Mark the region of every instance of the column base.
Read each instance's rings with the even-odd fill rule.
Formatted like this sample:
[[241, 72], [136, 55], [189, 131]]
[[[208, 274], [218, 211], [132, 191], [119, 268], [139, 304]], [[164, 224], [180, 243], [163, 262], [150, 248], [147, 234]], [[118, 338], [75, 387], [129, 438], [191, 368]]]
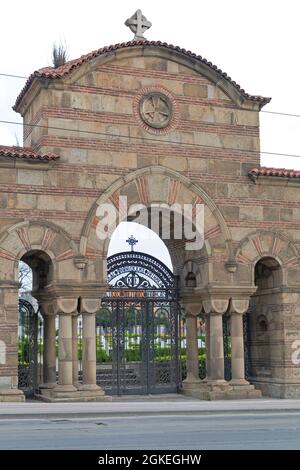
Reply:
[[186, 379], [182, 382], [183, 388], [183, 390], [191, 390], [196, 389], [201, 385], [203, 381], [200, 379], [194, 378], [196, 379]]
[[56, 387], [58, 385], [55, 383], [43, 383], [39, 385], [39, 388], [42, 389], [52, 389]]
[[109, 396], [105, 395], [105, 393], [100, 387], [96, 386], [96, 388], [87, 388], [83, 389], [81, 384], [79, 390], [72, 386], [57, 386], [53, 389], [45, 389], [41, 388], [39, 394], [35, 397], [41, 400], [47, 402], [91, 402], [110, 401], [113, 399]]
[[196, 382], [189, 382], [183, 383], [183, 387], [181, 391], [182, 394], [201, 400], [210, 400], [208, 393], [207, 384], [202, 381]]
[[229, 381], [229, 384], [233, 386], [247, 386], [251, 384], [247, 381], [248, 380], [243, 379], [233, 379]]
[[207, 378], [206, 381], [207, 385], [213, 387], [228, 387], [229, 382], [228, 382], [224, 379], [215, 379]]
[[17, 389], [10, 389], [0, 388], [0, 402], [24, 402], [25, 400], [25, 396], [23, 392], [21, 390]]
[[200, 390], [202, 385], [202, 381], [200, 379], [198, 379], [193, 380], [187, 380], [183, 381], [182, 386], [183, 384], [182, 393], [186, 395], [193, 396], [192, 394], [195, 393], [197, 394], [199, 390]]
[[53, 388], [53, 392], [56, 393], [70, 393], [75, 392], [77, 391], [76, 386], [75, 388], [73, 384], [66, 385], [56, 384], [57, 385]]
[[251, 384], [246, 381], [245, 382], [247, 383], [240, 384], [230, 383], [233, 381], [229, 382], [229, 389], [227, 395], [225, 399], [236, 399], [234, 400], [243, 399], [251, 399], [262, 398], [262, 394], [261, 390], [257, 389]]
[[190, 396], [197, 399], [210, 401], [217, 400], [229, 400], [250, 399], [261, 398], [262, 394], [260, 390], [255, 389], [254, 385], [249, 384], [237, 385], [232, 385], [231, 383], [224, 380], [208, 380], [208, 381], [197, 384], [193, 387], [187, 387], [183, 386], [182, 393], [185, 395]]
[[96, 384], [79, 384], [78, 389], [80, 391], [102, 391], [104, 393], [101, 388]]

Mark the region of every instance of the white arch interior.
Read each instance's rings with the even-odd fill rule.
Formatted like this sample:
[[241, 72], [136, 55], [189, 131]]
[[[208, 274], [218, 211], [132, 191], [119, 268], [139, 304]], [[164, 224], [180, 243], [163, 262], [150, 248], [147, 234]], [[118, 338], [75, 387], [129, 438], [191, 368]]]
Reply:
[[113, 233], [109, 245], [108, 252], [108, 256], [118, 253], [131, 250], [131, 248], [126, 241], [132, 234], [138, 241], [134, 248], [135, 251], [139, 251], [153, 256], [158, 259], [168, 267], [173, 273], [173, 268], [170, 255], [167, 247], [158, 235], [150, 229], [140, 224], [133, 222], [121, 222], [117, 227]]

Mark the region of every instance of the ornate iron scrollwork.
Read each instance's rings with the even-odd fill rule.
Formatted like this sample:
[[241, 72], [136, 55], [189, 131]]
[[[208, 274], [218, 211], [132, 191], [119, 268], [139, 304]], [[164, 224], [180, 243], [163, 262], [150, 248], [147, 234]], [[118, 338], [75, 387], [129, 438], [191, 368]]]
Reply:
[[148, 393], [177, 392], [180, 384], [178, 349], [178, 325], [180, 310], [177, 295], [177, 287], [173, 273], [162, 263], [150, 255], [139, 252], [130, 251], [117, 254], [108, 258], [107, 266], [109, 289], [106, 295], [102, 300], [102, 309], [104, 313], [110, 312], [110, 324], [105, 321], [106, 317], [97, 321], [97, 342], [98, 348], [97, 357], [103, 357], [102, 362], [97, 364], [97, 381], [111, 394]]
[[32, 396], [37, 388], [38, 382], [38, 325], [39, 317], [31, 303], [24, 299], [19, 299], [19, 329], [18, 333], [19, 339], [18, 377], [18, 388], [23, 390], [27, 396]]
[[157, 259], [148, 254], [140, 252], [132, 252], [123, 252], [110, 256], [107, 260], [108, 282], [111, 287], [144, 289], [147, 288], [160, 288], [158, 289], [174, 288], [174, 276], [170, 269]]

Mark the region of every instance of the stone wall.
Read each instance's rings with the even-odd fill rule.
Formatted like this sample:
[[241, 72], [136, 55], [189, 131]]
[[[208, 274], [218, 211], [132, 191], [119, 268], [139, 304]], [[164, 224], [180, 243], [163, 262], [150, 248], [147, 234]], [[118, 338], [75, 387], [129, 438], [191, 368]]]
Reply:
[[[142, 202], [148, 205], [152, 202], [205, 204], [205, 227], [206, 243], [201, 253], [183, 253], [183, 244], [168, 242], [179, 274], [183, 272], [185, 263], [191, 258], [196, 259], [198, 288], [207, 285], [230, 288], [246, 288], [254, 285], [254, 266], [261, 257], [270, 256], [278, 260], [283, 272], [283, 279], [280, 294], [266, 296], [264, 302], [272, 312], [273, 330], [271, 354], [272, 377], [277, 380], [300, 384], [299, 368], [288, 362], [292, 339], [298, 338], [300, 221], [300, 192], [297, 182], [286, 178], [259, 178], [256, 183], [249, 179], [247, 171], [259, 166], [259, 107], [249, 100], [233, 100], [221, 85], [217, 85], [198, 70], [192, 60], [180, 60], [170, 53], [140, 47], [119, 51], [92, 59], [65, 77], [45, 83], [41, 81], [31, 88], [19, 106], [19, 112], [24, 116], [24, 145], [42, 153], [52, 152], [61, 156], [57, 162], [45, 162], [5, 159], [0, 160], [0, 282], [17, 282], [17, 260], [30, 250], [44, 250], [53, 262], [53, 283], [77, 290], [92, 289], [105, 283], [105, 264], [107, 244], [99, 242], [95, 234], [96, 210], [101, 202], [110, 201], [117, 205], [118, 194], [126, 194], [130, 203]], [[11, 291], [1, 287], [0, 317], [1, 321], [0, 338], [6, 345], [6, 364], [0, 364], [0, 377], [15, 387], [17, 362], [16, 351], [17, 305], [8, 301]], [[138, 109], [139, 99], [150, 90], [167, 94], [173, 102], [173, 116], [166, 130], [151, 130], [142, 122]], [[268, 391], [275, 395], [285, 395], [281, 387], [280, 392]], [[262, 307], [258, 306], [256, 316], [261, 313]], [[79, 269], [78, 259], [84, 260]], [[33, 123], [43, 127], [30, 127]]]

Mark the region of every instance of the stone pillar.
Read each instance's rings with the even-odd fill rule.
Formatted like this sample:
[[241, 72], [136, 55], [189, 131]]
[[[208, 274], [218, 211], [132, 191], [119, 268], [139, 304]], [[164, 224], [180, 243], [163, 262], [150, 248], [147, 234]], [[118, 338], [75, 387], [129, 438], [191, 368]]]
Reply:
[[58, 384], [54, 390], [57, 393], [66, 397], [77, 390], [73, 385], [73, 371], [72, 326], [72, 315], [77, 315], [77, 307], [78, 303], [77, 299], [65, 299], [56, 299], [56, 309], [59, 316], [59, 356], [58, 379]]
[[205, 342], [206, 362], [206, 378], [203, 380], [206, 381], [210, 380], [210, 318], [209, 314], [204, 316], [205, 320]]
[[78, 374], [79, 369], [78, 366], [78, 317], [79, 316], [76, 315], [72, 316], [72, 353], [73, 373], [73, 384], [77, 389], [79, 385]]
[[221, 383], [225, 383], [224, 376], [224, 356], [223, 333], [223, 314], [227, 311], [229, 302], [228, 299], [218, 299], [204, 300], [203, 305], [206, 313], [210, 315], [209, 326], [209, 334], [210, 362], [210, 372], [209, 382]]
[[223, 333], [223, 326], [222, 313], [211, 312], [210, 319], [210, 340], [211, 364], [210, 379], [213, 381], [224, 381], [224, 356]]
[[0, 367], [0, 402], [21, 402], [25, 400], [23, 392], [18, 389], [18, 321], [19, 317], [18, 304], [18, 292], [19, 286], [17, 282], [0, 280]]
[[197, 323], [197, 315], [200, 314], [202, 306], [200, 302], [196, 302], [194, 303], [185, 303], [186, 319], [186, 362], [187, 376], [183, 383], [184, 389], [188, 389], [196, 387], [201, 383], [199, 376], [198, 346]]
[[230, 382], [231, 385], [250, 385], [245, 379], [244, 347], [243, 320], [243, 314], [247, 311], [249, 303], [248, 299], [243, 300], [239, 299], [232, 299], [231, 304], [230, 312], [231, 318], [231, 334], [232, 354], [231, 361], [232, 375], [232, 379]]
[[43, 342], [44, 340], [43, 349], [43, 383], [40, 388], [52, 388], [56, 386], [56, 330], [55, 325], [56, 317], [54, 314], [52, 315], [43, 314], [43, 327], [44, 335]]
[[100, 307], [100, 301], [98, 297], [97, 299], [81, 299], [81, 311], [83, 322], [83, 331], [82, 335], [83, 347], [83, 356], [82, 360], [83, 382], [80, 390], [88, 392], [98, 393], [101, 395], [105, 394], [100, 387], [96, 384], [96, 326], [95, 315]]
[[96, 338], [95, 334], [96, 328], [95, 313], [89, 313], [85, 312], [82, 317], [83, 319], [83, 357], [82, 361], [83, 377], [83, 389], [88, 389], [97, 387], [96, 382]]
[[72, 391], [76, 389], [73, 385], [73, 368], [72, 345], [72, 316], [61, 311], [59, 314], [59, 371], [58, 384], [66, 390]]

